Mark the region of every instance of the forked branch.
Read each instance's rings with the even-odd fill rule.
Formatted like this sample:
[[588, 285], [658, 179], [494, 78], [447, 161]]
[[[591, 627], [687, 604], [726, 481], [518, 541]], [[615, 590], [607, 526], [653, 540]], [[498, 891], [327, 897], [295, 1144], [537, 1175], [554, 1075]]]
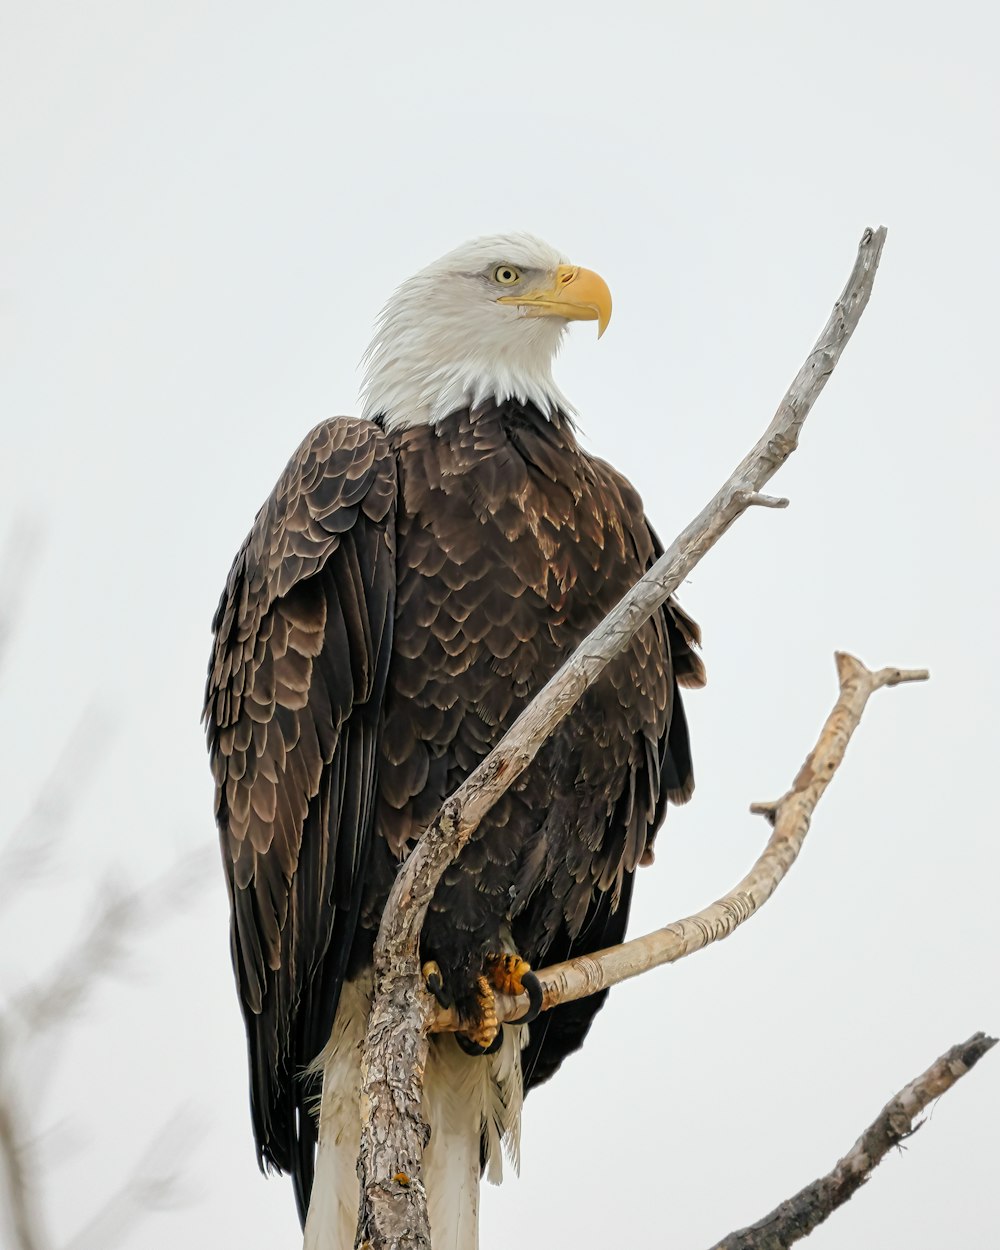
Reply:
[[374, 953], [375, 997], [362, 1052], [361, 1071], [362, 1136], [359, 1158], [360, 1204], [357, 1243], [375, 1250], [431, 1250], [426, 1201], [421, 1175], [421, 1157], [428, 1133], [421, 1109], [422, 1079], [433, 1012], [420, 982], [418, 962], [419, 938], [426, 911], [439, 880], [496, 801], [532, 761], [540, 748], [610, 661], [624, 649], [641, 625], [659, 608], [704, 555], [748, 508], [765, 502], [762, 489], [797, 446], [802, 425], [838, 361], [869, 300], [885, 237], [884, 227], [864, 232], [849, 280], [817, 342], [783, 398], [767, 430], [706, 507], [585, 641], [524, 711], [498, 745], [443, 806], [402, 867], [386, 906]]
[[[750, 809], [766, 816], [774, 827], [768, 843], [748, 874], [728, 893], [699, 912], [646, 935], [609, 949], [552, 966], [538, 973], [543, 989], [543, 1010], [592, 994], [657, 967], [675, 961], [731, 934], [770, 898], [797, 858], [809, 829], [813, 811], [840, 765], [871, 694], [882, 687], [928, 679], [928, 671], [884, 668], [873, 673], [852, 655], [836, 653], [840, 694], [822, 729], [816, 745], [800, 769], [789, 791], [777, 802], [757, 803]], [[527, 1011], [527, 998], [498, 997], [498, 1019], [516, 1019]], [[460, 1024], [454, 1012], [439, 1011], [434, 1022], [434, 1031], [453, 1031]]]

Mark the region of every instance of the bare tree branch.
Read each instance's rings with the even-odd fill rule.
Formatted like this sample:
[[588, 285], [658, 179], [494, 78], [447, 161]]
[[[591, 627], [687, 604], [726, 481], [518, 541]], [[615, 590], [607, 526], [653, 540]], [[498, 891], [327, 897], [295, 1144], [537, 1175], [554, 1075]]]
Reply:
[[[70, 1037], [69, 1021], [101, 979], [116, 971], [139, 924], [171, 915], [194, 896], [206, 880], [207, 852], [187, 856], [150, 884], [126, 890], [109, 878], [96, 886], [79, 935], [60, 955], [51, 969], [0, 1001], [0, 1221], [5, 1222], [15, 1250], [48, 1250], [51, 1241], [43, 1219], [35, 1132], [46, 1080], [53, 1070], [57, 1051]], [[107, 741], [107, 718], [93, 706], [86, 709], [59, 753], [28, 811], [0, 845], [0, 914], [4, 914], [53, 867], [52, 860], [84, 785], [90, 778]], [[157, 1136], [126, 1182], [110, 1197], [72, 1243], [74, 1250], [89, 1246], [110, 1247], [145, 1210], [174, 1200], [180, 1146], [177, 1116]], [[37, 544], [37, 530], [24, 524], [14, 530], [0, 556], [0, 665]]]
[[[673, 962], [731, 934], [770, 898], [797, 858], [810, 826], [812, 813], [843, 760], [850, 739], [858, 725], [870, 695], [882, 687], [928, 679], [928, 671], [885, 668], [873, 673], [852, 655], [836, 653], [840, 693], [815, 745], [788, 791], [778, 802], [752, 804], [752, 810], [765, 815], [774, 827], [768, 843], [749, 873], [728, 893], [699, 912], [646, 935], [597, 953], [553, 966], [537, 973], [543, 989], [543, 1009], [590, 995], [662, 965]], [[502, 1021], [519, 1018], [528, 1009], [527, 997], [497, 996], [497, 1017]], [[455, 1011], [437, 1010], [432, 1031], [453, 1031], [461, 1026]]]
[[[7, 1001], [0, 1013], [0, 1181], [6, 1200], [3, 1204], [17, 1250], [47, 1250], [50, 1241], [44, 1231], [36, 1180], [38, 1169], [31, 1159], [31, 1136], [26, 1127], [36, 1115], [45, 1078], [53, 1070], [54, 1052], [66, 1039], [66, 1024], [101, 978], [114, 972], [140, 917], [148, 921], [175, 913], [206, 880], [206, 853], [188, 856], [152, 884], [125, 892], [106, 883], [98, 895], [81, 937], [70, 946], [50, 973]], [[123, 1236], [128, 1224], [153, 1205], [162, 1205], [172, 1197], [177, 1168], [155, 1167], [156, 1158], [165, 1156], [165, 1142], [177, 1139], [176, 1129], [167, 1126], [138, 1165], [131, 1179], [118, 1190], [73, 1244], [111, 1246], [111, 1235]], [[38, 1059], [40, 1047], [45, 1060], [30, 1081], [30, 1104], [21, 1097], [25, 1063]]]
[[444, 805], [403, 865], [384, 912], [374, 954], [375, 996], [362, 1053], [361, 1072], [362, 1137], [359, 1159], [360, 1201], [357, 1243], [378, 1250], [430, 1250], [430, 1234], [420, 1160], [429, 1131], [422, 1115], [421, 1092], [432, 1011], [419, 979], [418, 944], [426, 910], [443, 872], [459, 853], [490, 808], [534, 758], [538, 750], [584, 692], [740, 515], [760, 500], [760, 492], [796, 447], [802, 425], [845, 348], [869, 300], [886, 232], [881, 228], [865, 230], [849, 280], [814, 348], [790, 386], [766, 432], [702, 512], [584, 642], [519, 717], [497, 747]]
[[37, 880], [48, 869], [54, 852], [85, 787], [89, 782], [107, 748], [110, 726], [107, 716], [95, 704], [86, 708], [60, 751], [29, 809], [0, 847], [0, 900], [6, 905], [27, 884]]
[[4, 1033], [0, 1030], [0, 1174], [4, 1199], [0, 1206], [7, 1212], [7, 1219], [16, 1250], [48, 1250], [48, 1239], [43, 1229], [43, 1222], [35, 1187], [32, 1182], [32, 1168], [27, 1145], [19, 1129], [20, 1115], [16, 1094], [12, 1086], [8, 1060], [9, 1041]]
[[894, 1097], [831, 1172], [804, 1188], [754, 1225], [730, 1234], [714, 1246], [711, 1250], [783, 1250], [811, 1232], [860, 1188], [892, 1147], [897, 1146], [919, 1128], [924, 1121], [914, 1122], [932, 1101], [944, 1094], [994, 1046], [997, 1040], [980, 1032], [949, 1050]]
[[134, 1227], [150, 1210], [162, 1210], [177, 1206], [181, 1197], [181, 1167], [193, 1135], [193, 1118], [185, 1112], [178, 1112], [162, 1127], [136, 1162], [131, 1173], [116, 1192], [104, 1202], [98, 1212], [72, 1237], [64, 1250], [110, 1250], [127, 1238]]
[[10, 1002], [10, 1013], [20, 1018], [34, 1037], [62, 1022], [80, 1006], [99, 979], [112, 973], [123, 955], [126, 940], [134, 930], [137, 918], [141, 915], [148, 921], [155, 920], [157, 911], [168, 914], [187, 901], [206, 879], [205, 869], [208, 853], [201, 852], [185, 857], [160, 878], [146, 886], [124, 891], [108, 880], [98, 890], [83, 932], [46, 977], [37, 980]]

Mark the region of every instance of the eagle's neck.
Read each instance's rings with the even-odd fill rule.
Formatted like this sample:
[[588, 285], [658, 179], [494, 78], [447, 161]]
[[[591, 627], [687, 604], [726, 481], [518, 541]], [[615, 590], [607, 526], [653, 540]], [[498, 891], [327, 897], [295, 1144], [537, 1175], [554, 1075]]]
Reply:
[[535, 408], [546, 417], [559, 412], [571, 416], [574, 410], [552, 379], [552, 363], [566, 325], [557, 318], [541, 318], [517, 322], [516, 348], [512, 348], [509, 333], [498, 337], [497, 326], [487, 319], [476, 325], [476, 308], [465, 318], [456, 318], [454, 308], [436, 309], [432, 291], [417, 304], [398, 299], [385, 310], [364, 360], [365, 373], [362, 391], [364, 417], [380, 420], [388, 430], [438, 423], [454, 411], [478, 408], [491, 401], [500, 406], [510, 399]]

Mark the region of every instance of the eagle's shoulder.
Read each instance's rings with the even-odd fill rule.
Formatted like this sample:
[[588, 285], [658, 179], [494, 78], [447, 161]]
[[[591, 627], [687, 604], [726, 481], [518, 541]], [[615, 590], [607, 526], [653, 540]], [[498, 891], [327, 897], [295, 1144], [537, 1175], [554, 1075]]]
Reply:
[[280, 597], [293, 581], [306, 577], [322, 563], [341, 535], [352, 527], [362, 512], [372, 523], [384, 522], [395, 498], [395, 452], [382, 428], [372, 421], [354, 417], [336, 417], [320, 423], [308, 433], [290, 459], [271, 494], [258, 513], [246, 544], [248, 559], [261, 566], [274, 581], [273, 592]]
[[236, 635], [244, 639], [253, 635], [276, 600], [288, 594], [293, 586], [318, 571], [361, 515], [378, 527], [387, 521], [396, 496], [396, 455], [383, 430], [375, 422], [345, 415], [320, 422], [303, 438], [262, 507], [234, 560], [212, 624], [216, 637], [216, 662], [220, 661]]

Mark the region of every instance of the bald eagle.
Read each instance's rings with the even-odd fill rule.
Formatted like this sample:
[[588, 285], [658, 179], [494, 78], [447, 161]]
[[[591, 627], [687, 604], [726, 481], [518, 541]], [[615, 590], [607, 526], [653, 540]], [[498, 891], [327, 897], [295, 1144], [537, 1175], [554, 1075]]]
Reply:
[[[552, 380], [551, 364], [569, 321], [609, 322], [612, 301], [605, 281], [527, 234], [482, 238], [452, 252], [403, 284], [385, 307], [365, 359], [363, 415], [321, 422], [296, 450], [237, 555], [216, 613], [204, 711], [231, 912], [231, 951], [248, 1037], [252, 1118], [260, 1164], [292, 1175], [308, 1250], [351, 1248], [358, 1208], [359, 1050], [370, 1002], [373, 940], [397, 868], [445, 799], [495, 745], [524, 706], [658, 555], [660, 546], [629, 481], [578, 445], [571, 406]], [[503, 1146], [516, 1161], [523, 1093], [549, 1077], [581, 1044], [605, 995], [558, 1007], [533, 1024], [489, 1026], [491, 987], [533, 990], [531, 967], [599, 949], [623, 939], [636, 866], [648, 860], [668, 803], [684, 803], [694, 788], [687, 727], [678, 687], [704, 683], [697, 628], [672, 599], [645, 624], [488, 816], [440, 883], [426, 919], [421, 952], [435, 994], [458, 1007], [468, 1024], [465, 1035], [434, 1037], [424, 1087], [431, 1134], [424, 1172], [435, 1250], [468, 1250], [476, 1246], [480, 1168], [498, 1180]]]

